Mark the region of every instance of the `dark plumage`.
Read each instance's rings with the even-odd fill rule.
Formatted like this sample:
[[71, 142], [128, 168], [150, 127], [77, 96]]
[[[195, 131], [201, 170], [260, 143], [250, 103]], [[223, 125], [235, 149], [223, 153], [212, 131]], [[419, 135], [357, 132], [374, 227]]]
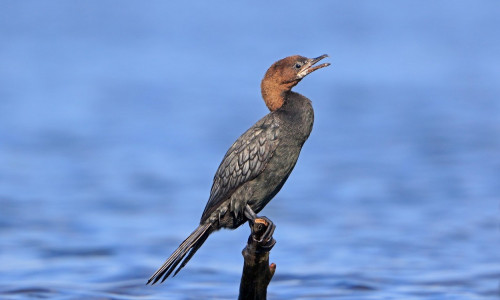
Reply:
[[[225, 200], [230, 199], [230, 210], [235, 216], [230, 216], [229, 221], [237, 221], [242, 214], [247, 201], [249, 200], [249, 194], [239, 195], [249, 189], [245, 187], [236, 192], [236, 189], [253, 180], [264, 170], [271, 159], [279, 143], [279, 123], [271, 113], [258, 122], [243, 134], [229, 149], [223, 159], [215, 175], [209, 199], [201, 218], [201, 223], [206, 222], [218, 208], [225, 208], [221, 205]], [[224, 227], [235, 228], [240, 225], [236, 226], [219, 220], [221, 214], [226, 215], [219, 210], [217, 216], [217, 222]]]
[[235, 229], [247, 221], [253, 222], [258, 212], [278, 193], [296, 164], [301, 148], [312, 130], [314, 114], [310, 100], [290, 90], [307, 75], [320, 68], [328, 66], [328, 62], [314, 67], [319, 60], [328, 56], [326, 55], [311, 59], [296, 55], [278, 61], [269, 68], [261, 84], [262, 95], [266, 104], [271, 111], [239, 137], [226, 153], [215, 175], [209, 199], [201, 217], [200, 224], [148, 281], [153, 284], [160, 280], [164, 281], [176, 268], [174, 275], [181, 270], [212, 232], [224, 228]]

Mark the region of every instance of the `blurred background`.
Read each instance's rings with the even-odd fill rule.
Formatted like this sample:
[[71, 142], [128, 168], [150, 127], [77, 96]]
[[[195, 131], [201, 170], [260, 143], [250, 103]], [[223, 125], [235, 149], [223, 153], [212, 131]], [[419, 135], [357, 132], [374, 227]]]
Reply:
[[260, 96], [260, 80], [272, 62], [292, 54], [314, 57], [327, 53], [332, 66], [312, 74], [294, 89], [312, 99], [316, 114], [315, 127], [288, 182], [262, 213], [276, 222], [276, 245], [270, 255], [278, 270], [268, 290], [271, 299], [488, 299], [499, 296], [500, 264], [499, 206], [500, 202], [500, 4], [496, 1], [261, 1], [250, 4], [231, 1], [1, 1], [0, 18], [0, 299], [48, 298], [53, 299], [236, 299], [249, 227], [215, 233], [180, 274], [163, 285], [145, 287], [146, 280], [197, 225], [208, 196], [214, 174], [226, 150], [239, 135], [268, 112]]

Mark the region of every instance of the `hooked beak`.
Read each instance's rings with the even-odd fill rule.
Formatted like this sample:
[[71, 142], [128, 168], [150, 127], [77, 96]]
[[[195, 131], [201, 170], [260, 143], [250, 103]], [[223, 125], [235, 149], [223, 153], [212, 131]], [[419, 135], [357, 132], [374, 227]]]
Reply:
[[298, 72], [297, 76], [301, 79], [307, 75], [321, 68], [326, 67], [330, 65], [330, 63], [325, 63], [315, 66], [314, 65], [321, 60], [329, 56], [325, 54], [316, 58], [312, 58], [307, 61], [304, 65], [302, 69]]

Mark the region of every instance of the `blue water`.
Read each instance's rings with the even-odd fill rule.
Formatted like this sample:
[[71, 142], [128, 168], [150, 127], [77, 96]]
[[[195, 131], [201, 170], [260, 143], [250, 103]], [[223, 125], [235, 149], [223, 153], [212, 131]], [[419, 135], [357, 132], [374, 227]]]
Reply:
[[271, 259], [278, 267], [268, 291], [270, 299], [499, 299], [500, 262], [500, 3], [493, 1], [277, 1], [270, 3], [134, 1], [1, 1], [0, 16], [0, 299], [236, 299], [242, 267], [241, 251], [249, 233], [248, 227], [214, 234], [180, 274], [163, 285], [145, 286], [146, 280], [196, 225], [207, 200], [213, 175], [225, 151], [239, 135], [267, 112], [259, 91], [260, 80], [271, 62], [294, 53], [312, 57], [328, 52], [332, 66], [314, 73], [295, 88], [312, 100], [316, 113], [315, 128], [288, 183], [262, 213], [278, 224]]

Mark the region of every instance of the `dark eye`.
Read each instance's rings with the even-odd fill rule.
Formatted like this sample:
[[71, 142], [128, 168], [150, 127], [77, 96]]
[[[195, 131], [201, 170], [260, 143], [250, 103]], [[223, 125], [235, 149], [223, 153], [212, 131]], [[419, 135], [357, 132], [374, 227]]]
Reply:
[[300, 69], [302, 67], [302, 63], [297, 62], [294, 66], [295, 69]]

